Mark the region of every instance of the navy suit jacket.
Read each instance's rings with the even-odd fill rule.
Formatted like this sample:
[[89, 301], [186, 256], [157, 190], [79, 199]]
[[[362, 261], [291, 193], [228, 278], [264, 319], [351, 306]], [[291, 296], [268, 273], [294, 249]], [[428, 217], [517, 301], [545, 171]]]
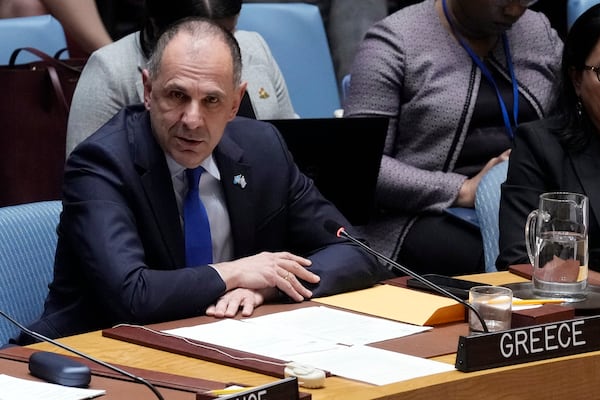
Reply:
[[[164, 153], [152, 135], [148, 112], [138, 105], [126, 108], [73, 151], [66, 164], [63, 193], [63, 209], [58, 230], [59, 237], [55, 261], [55, 273], [42, 317], [30, 327], [50, 337], [58, 337], [109, 327], [118, 323], [144, 324], [200, 315], [225, 292], [225, 284], [212, 267], [185, 268], [184, 239], [171, 179]], [[313, 263], [310, 270], [321, 277], [320, 283], [309, 287], [315, 297], [367, 287], [388, 276], [385, 269], [357, 246], [344, 241], [323, 228], [325, 220], [331, 219], [345, 226], [350, 225], [337, 209], [318, 192], [312, 181], [299, 171], [278, 132], [268, 123], [238, 117], [228, 124], [223, 138], [213, 153], [221, 174], [221, 180], [231, 221], [235, 258], [256, 254], [262, 251], [288, 251], [310, 258]], [[232, 180], [240, 173], [248, 184], [243, 188]]]
[[524, 229], [527, 216], [531, 211], [538, 208], [540, 194], [545, 192], [562, 191], [586, 194], [589, 198], [589, 221], [588, 232], [589, 268], [600, 271], [600, 138], [593, 134], [590, 144], [580, 151], [571, 151], [564, 148], [552, 132], [558, 128], [558, 121], [554, 118], [521, 124], [517, 131], [515, 144], [510, 157], [507, 179], [502, 188], [499, 217], [499, 226], [500, 230], [499, 245], [500, 254], [496, 262], [497, 269], [506, 269], [511, 265], [529, 263], [525, 243]]

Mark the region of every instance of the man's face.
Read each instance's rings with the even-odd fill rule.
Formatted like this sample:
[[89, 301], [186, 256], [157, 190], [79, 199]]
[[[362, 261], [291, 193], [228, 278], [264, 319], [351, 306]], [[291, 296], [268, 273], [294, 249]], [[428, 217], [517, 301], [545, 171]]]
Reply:
[[245, 84], [238, 86], [233, 82], [233, 67], [229, 48], [220, 40], [209, 38], [194, 41], [188, 33], [180, 32], [165, 48], [158, 75], [151, 77], [146, 69], [143, 73], [145, 107], [149, 110], [154, 135], [162, 148], [168, 154], [178, 163], [187, 168], [195, 168], [207, 157], [211, 154], [223, 135], [226, 124], [236, 116], [245, 88]]

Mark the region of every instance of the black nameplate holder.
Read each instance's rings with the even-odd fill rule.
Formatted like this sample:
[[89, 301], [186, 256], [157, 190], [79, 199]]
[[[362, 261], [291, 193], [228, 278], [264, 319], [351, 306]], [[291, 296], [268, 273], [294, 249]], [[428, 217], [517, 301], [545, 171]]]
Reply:
[[196, 397], [197, 400], [204, 400], [217, 398], [220, 400], [299, 400], [300, 397], [297, 377], [288, 377], [274, 382], [259, 386], [253, 387], [243, 391], [223, 396], [206, 395], [208, 393], [198, 393]]
[[530, 326], [502, 331], [469, 336], [460, 336], [459, 340], [455, 367], [460, 371], [469, 372], [523, 363], [600, 350], [600, 316], [587, 317]]

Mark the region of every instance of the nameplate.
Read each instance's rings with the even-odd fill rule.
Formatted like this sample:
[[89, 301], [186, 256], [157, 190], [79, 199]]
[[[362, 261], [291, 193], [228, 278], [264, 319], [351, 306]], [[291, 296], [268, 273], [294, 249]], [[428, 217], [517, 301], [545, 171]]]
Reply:
[[503, 331], [470, 336], [461, 336], [459, 340], [455, 367], [460, 371], [469, 372], [547, 359], [593, 351], [600, 350], [600, 316], [594, 316], [512, 329]]
[[217, 398], [220, 400], [299, 400], [299, 393], [297, 377], [289, 377], [271, 383], [259, 386], [253, 387], [243, 391], [223, 396], [216, 396], [209, 393], [198, 393], [195, 400], [204, 400]]

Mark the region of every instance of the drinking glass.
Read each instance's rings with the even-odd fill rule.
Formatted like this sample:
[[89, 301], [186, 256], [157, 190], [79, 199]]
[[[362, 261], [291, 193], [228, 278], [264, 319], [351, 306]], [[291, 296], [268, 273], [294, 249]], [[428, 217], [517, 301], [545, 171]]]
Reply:
[[[512, 316], [512, 290], [506, 287], [485, 285], [472, 287], [469, 291], [469, 302], [479, 313], [484, 321], [489, 332], [493, 332], [510, 329]], [[472, 310], [469, 310], [469, 335], [479, 334], [484, 332], [479, 319]]]

